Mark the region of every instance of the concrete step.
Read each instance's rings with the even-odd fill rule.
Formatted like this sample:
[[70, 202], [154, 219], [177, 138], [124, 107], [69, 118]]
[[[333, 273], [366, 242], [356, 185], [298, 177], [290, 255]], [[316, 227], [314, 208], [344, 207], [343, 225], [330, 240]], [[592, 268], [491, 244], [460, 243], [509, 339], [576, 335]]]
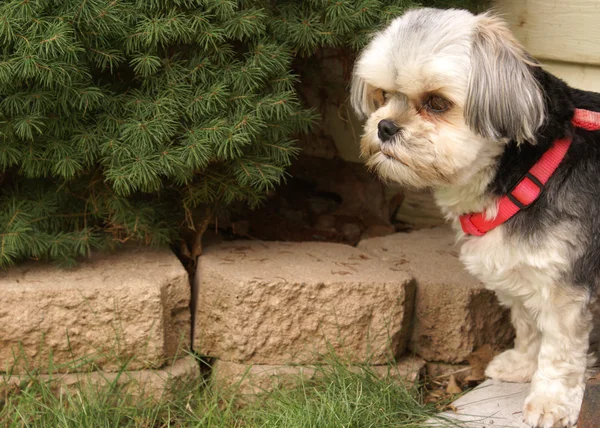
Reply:
[[[426, 425], [432, 427], [465, 426], [471, 428], [507, 427], [514, 428], [530, 428], [521, 420], [523, 404], [529, 392], [530, 383], [509, 383], [496, 381], [489, 379], [473, 390], [467, 393], [453, 403], [456, 412], [449, 411], [442, 413], [436, 418], [428, 421]], [[597, 428], [600, 424], [600, 374], [588, 381], [585, 392], [577, 426], [579, 428]]]
[[428, 420], [425, 426], [432, 427], [447, 427], [451, 426], [475, 428], [529, 428], [529, 426], [522, 422], [522, 407], [529, 390], [529, 384], [500, 382], [489, 379], [476, 388], [461, 397], [453, 403], [457, 412], [443, 412], [438, 417]]

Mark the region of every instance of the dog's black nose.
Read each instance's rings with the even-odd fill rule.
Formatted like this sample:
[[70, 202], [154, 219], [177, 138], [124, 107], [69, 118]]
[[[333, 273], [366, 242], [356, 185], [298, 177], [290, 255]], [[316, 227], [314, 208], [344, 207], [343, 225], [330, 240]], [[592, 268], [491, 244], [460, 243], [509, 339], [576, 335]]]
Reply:
[[398, 132], [400, 128], [395, 125], [391, 120], [383, 120], [378, 123], [378, 136], [381, 141], [385, 142], [392, 138], [392, 136]]

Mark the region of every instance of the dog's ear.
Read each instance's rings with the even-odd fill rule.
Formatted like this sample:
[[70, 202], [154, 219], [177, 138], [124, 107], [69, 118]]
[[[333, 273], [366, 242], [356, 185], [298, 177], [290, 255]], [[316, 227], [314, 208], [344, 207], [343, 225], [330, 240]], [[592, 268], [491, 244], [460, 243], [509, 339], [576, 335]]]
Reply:
[[474, 36], [471, 57], [471, 65], [465, 109], [466, 124], [482, 136], [492, 139], [507, 138], [519, 142], [528, 141], [534, 144], [536, 132], [543, 123], [545, 114], [544, 95], [531, 69], [538, 66], [527, 54], [511, 33], [505, 22], [498, 18], [487, 14], [477, 16], [478, 22]]
[[373, 110], [369, 107], [368, 94], [368, 86], [363, 78], [362, 78], [357, 75], [355, 70], [352, 75], [350, 91], [350, 99], [351, 105], [357, 115], [360, 119], [367, 117], [371, 114]]
[[382, 91], [375, 88], [368, 84], [363, 78], [358, 76], [355, 70], [352, 76], [350, 91], [350, 99], [351, 105], [359, 118], [363, 119], [369, 116], [385, 102]]

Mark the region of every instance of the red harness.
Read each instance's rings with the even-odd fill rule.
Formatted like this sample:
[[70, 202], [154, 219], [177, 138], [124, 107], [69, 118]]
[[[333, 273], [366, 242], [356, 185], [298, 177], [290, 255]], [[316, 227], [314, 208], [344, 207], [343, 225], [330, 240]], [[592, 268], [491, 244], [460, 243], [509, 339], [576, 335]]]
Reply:
[[[532, 204], [539, 196], [548, 180], [558, 167], [566, 154], [571, 144], [571, 138], [557, 139], [550, 149], [544, 153], [537, 163], [533, 166], [508, 194], [501, 197], [498, 203], [498, 215], [492, 219], [486, 219], [484, 213], [472, 213], [460, 216], [460, 223], [465, 234], [477, 236], [481, 236], [513, 217], [516, 213]], [[600, 130], [600, 112], [576, 109], [571, 123], [575, 126], [590, 131]]]

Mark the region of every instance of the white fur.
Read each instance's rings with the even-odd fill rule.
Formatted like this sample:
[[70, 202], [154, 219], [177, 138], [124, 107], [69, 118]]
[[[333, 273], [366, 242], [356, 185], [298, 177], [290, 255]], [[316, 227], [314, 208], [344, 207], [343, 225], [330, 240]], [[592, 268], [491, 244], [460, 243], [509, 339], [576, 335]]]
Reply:
[[[474, 16], [468, 12], [452, 10], [443, 12], [426, 9], [411, 11], [396, 20], [369, 44], [356, 63], [351, 92], [352, 103], [358, 113], [368, 117], [361, 145], [367, 164], [383, 178], [418, 188], [433, 188], [436, 202], [457, 230], [457, 240], [462, 241], [461, 260], [469, 271], [496, 293], [501, 303], [511, 308], [512, 319], [517, 335], [514, 348], [499, 355], [488, 365], [487, 376], [507, 381], [533, 382], [523, 410], [524, 421], [533, 427], [573, 426], [577, 419], [583, 393], [591, 319], [586, 291], [566, 282], [564, 272], [568, 271], [577, 256], [578, 229], [565, 221], [535, 240], [507, 236], [502, 225], [480, 237], [465, 236], [459, 226], [458, 217], [464, 213], [484, 211], [489, 219], [497, 215], [497, 198], [488, 196], [486, 189], [494, 176], [499, 155], [503, 152], [507, 139], [493, 137], [495, 124], [502, 123], [513, 130], [517, 139], [534, 134], [543, 117], [543, 106], [525, 113], [521, 124], [517, 123], [518, 112], [499, 109], [482, 115], [489, 123], [474, 123], [467, 110], [475, 104], [467, 97], [482, 91], [473, 91], [472, 48], [477, 36], [494, 40], [488, 44], [510, 56], [512, 62], [526, 61], [526, 55], [511, 37], [502, 22], [488, 15]], [[452, 101], [452, 108], [441, 115], [423, 114], [423, 100], [433, 91]], [[391, 142], [382, 143], [378, 138], [377, 125], [383, 119], [392, 120], [402, 129]], [[528, 86], [528, 98], [537, 102], [541, 96], [530, 75], [519, 76]], [[379, 105], [369, 96], [375, 89], [391, 93], [384, 105]], [[510, 70], [502, 70], [502, 64], [488, 64], [487, 72], [498, 72], [504, 83]], [[487, 44], [478, 45], [479, 56]], [[521, 67], [521, 73], [527, 73], [527, 67]], [[494, 75], [485, 77], [493, 83]], [[508, 118], [494, 117], [505, 113]]]
[[501, 226], [489, 232], [484, 237], [469, 237], [465, 239], [461, 249], [461, 259], [469, 271], [483, 281], [486, 287], [495, 291], [501, 303], [511, 307], [513, 323], [517, 333], [515, 348], [499, 355], [491, 362], [486, 371], [487, 376], [505, 381], [532, 382], [531, 391], [525, 402], [524, 411], [524, 421], [534, 427], [572, 426], [576, 422], [582, 400], [589, 347], [588, 339], [592, 324], [587, 292], [562, 282], [562, 272], [567, 269], [576, 255], [571, 253], [572, 241], [578, 239], [567, 223], [559, 227], [549, 231], [543, 246], [505, 237]]

